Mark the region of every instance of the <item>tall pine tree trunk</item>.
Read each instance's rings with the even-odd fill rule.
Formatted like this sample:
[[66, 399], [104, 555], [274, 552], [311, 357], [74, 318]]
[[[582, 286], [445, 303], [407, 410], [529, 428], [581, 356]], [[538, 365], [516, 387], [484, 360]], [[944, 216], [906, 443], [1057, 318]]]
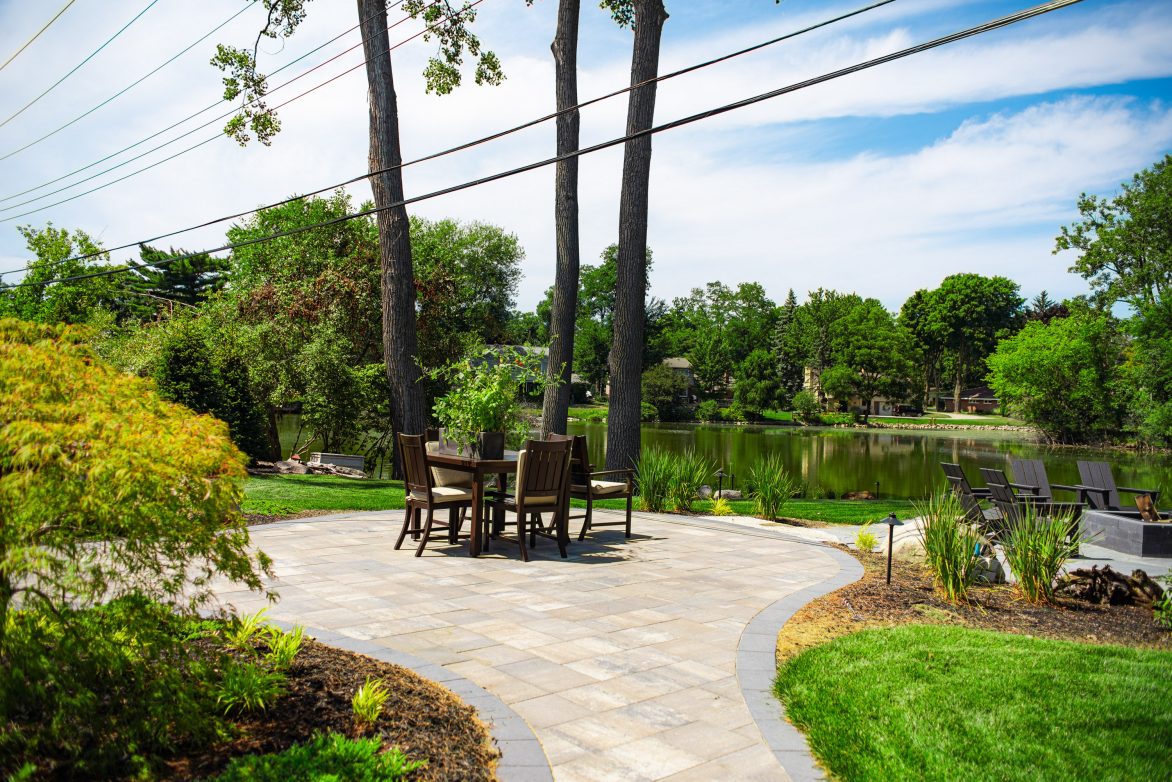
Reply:
[[[570, 401], [580, 259], [578, 225], [578, 157], [558, 162], [555, 177], [555, 215], [557, 263], [551, 313], [549, 363], [548, 368], [551, 378], [560, 377], [561, 382], [547, 387], [544, 395], [542, 417], [542, 437], [552, 432], [565, 434]], [[577, 104], [576, 61], [580, 4], [579, 0], [560, 0], [556, 33], [551, 48], [555, 62], [555, 88], [557, 109], [561, 111]], [[575, 110], [560, 115], [557, 120], [557, 154], [561, 155], [577, 150], [579, 145], [579, 112]]]
[[[408, 219], [405, 207], [399, 206], [378, 213], [377, 219], [381, 260], [382, 335], [386, 370], [391, 396], [392, 423], [396, 432], [423, 434], [425, 423], [422, 389], [418, 382], [415, 294]], [[396, 94], [394, 88], [384, 0], [357, 0], [368, 79], [370, 122], [369, 162], [371, 170], [380, 170], [401, 164]], [[376, 207], [403, 200], [404, 194], [401, 170], [397, 168], [370, 178]], [[395, 475], [399, 473], [398, 446], [395, 450]]]
[[[646, 135], [626, 142], [620, 206], [614, 321], [614, 339], [609, 358], [611, 389], [607, 437], [607, 469], [632, 468], [640, 455], [641, 383], [645, 315], [648, 200], [652, 139]], [[662, 0], [634, 0], [634, 37], [631, 74], [631, 85], [656, 78], [662, 29], [667, 16]], [[653, 122], [656, 85], [652, 83], [632, 91], [629, 96], [627, 135], [650, 128]]]

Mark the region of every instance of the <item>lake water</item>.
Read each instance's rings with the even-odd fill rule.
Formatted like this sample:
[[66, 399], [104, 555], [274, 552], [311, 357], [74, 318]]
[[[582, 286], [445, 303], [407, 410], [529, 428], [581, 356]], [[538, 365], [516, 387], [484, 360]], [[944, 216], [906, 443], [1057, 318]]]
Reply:
[[[1019, 432], [972, 430], [869, 430], [844, 428], [745, 426], [689, 424], [645, 424], [642, 430], [643, 445], [678, 450], [695, 449], [740, 482], [756, 459], [778, 452], [792, 474], [810, 487], [839, 495], [852, 491], [874, 491], [878, 481], [880, 497], [920, 499], [945, 484], [939, 465], [943, 461], [961, 463], [975, 484], [981, 484], [978, 467], [1008, 467], [1009, 458], [1039, 458], [1045, 461], [1052, 483], [1078, 484], [1077, 459], [1101, 459], [1111, 462], [1119, 485], [1172, 489], [1172, 458], [1165, 454], [1140, 454], [1132, 452], [1045, 447]], [[587, 435], [592, 461], [601, 468], [605, 461], [606, 423], [570, 423], [569, 433]], [[296, 416], [288, 415], [280, 418], [283, 452], [287, 454], [297, 430]]]

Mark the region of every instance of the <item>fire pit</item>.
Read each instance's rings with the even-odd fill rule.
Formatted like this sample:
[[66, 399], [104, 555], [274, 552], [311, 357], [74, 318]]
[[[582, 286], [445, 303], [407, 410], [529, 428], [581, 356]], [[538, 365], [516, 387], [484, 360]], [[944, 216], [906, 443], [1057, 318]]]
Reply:
[[1092, 543], [1120, 552], [1145, 557], [1172, 558], [1172, 521], [1149, 522], [1140, 518], [1137, 512], [1119, 511], [1087, 510], [1082, 520], [1082, 528]]

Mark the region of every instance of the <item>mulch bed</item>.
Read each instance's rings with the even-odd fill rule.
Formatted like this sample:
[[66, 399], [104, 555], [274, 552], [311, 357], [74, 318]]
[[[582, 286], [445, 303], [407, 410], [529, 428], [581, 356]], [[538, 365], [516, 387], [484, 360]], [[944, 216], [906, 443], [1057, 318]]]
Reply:
[[404, 668], [307, 640], [288, 674], [286, 693], [270, 711], [246, 715], [235, 721], [240, 733], [236, 739], [200, 750], [173, 762], [159, 780], [185, 780], [205, 777], [221, 771], [234, 756], [280, 752], [293, 744], [307, 740], [316, 731], [342, 733], [354, 737], [351, 697], [368, 677], [382, 678], [391, 694], [375, 727], [385, 747], [397, 746], [412, 759], [426, 759], [428, 765], [411, 775], [410, 779], [431, 782], [472, 782], [495, 779], [494, 767], [499, 755], [485, 726], [478, 719], [475, 710], [446, 689]]
[[1151, 607], [1133, 605], [1121, 606], [1099, 605], [1059, 596], [1053, 605], [1033, 605], [1022, 599], [1011, 585], [976, 586], [970, 593], [971, 603], [954, 605], [939, 596], [925, 567], [917, 562], [895, 560], [890, 587], [885, 583], [886, 561], [883, 555], [848, 550], [863, 564], [865, 572], [861, 580], [817, 599], [799, 610], [781, 629], [776, 647], [779, 664], [807, 649], [862, 629], [888, 627], [911, 623], [948, 624], [1056, 639], [1172, 650], [1172, 632], [1155, 625]]

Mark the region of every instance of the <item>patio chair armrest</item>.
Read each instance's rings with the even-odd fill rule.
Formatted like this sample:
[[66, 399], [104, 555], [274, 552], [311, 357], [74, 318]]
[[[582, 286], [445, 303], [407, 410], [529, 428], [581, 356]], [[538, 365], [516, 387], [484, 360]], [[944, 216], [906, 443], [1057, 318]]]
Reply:
[[1074, 488], [1083, 493], [1092, 493], [1099, 494], [1105, 497], [1110, 494], [1110, 490], [1104, 488], [1085, 485], [1076, 485]]
[[1117, 486], [1118, 491], [1136, 494], [1146, 494], [1151, 495], [1154, 501], [1158, 501], [1160, 491], [1151, 489], [1133, 488]]
[[985, 488], [972, 488], [971, 491], [972, 496], [979, 499], [990, 499], [992, 495], [991, 489]]
[[1035, 485], [1025, 484], [1011, 482], [1007, 484], [1012, 488], [1029, 492], [1034, 495], [1040, 497], [1040, 487]]
[[1051, 488], [1074, 492], [1079, 492], [1083, 487], [1059, 484], [1055, 483], [1050, 483]]

